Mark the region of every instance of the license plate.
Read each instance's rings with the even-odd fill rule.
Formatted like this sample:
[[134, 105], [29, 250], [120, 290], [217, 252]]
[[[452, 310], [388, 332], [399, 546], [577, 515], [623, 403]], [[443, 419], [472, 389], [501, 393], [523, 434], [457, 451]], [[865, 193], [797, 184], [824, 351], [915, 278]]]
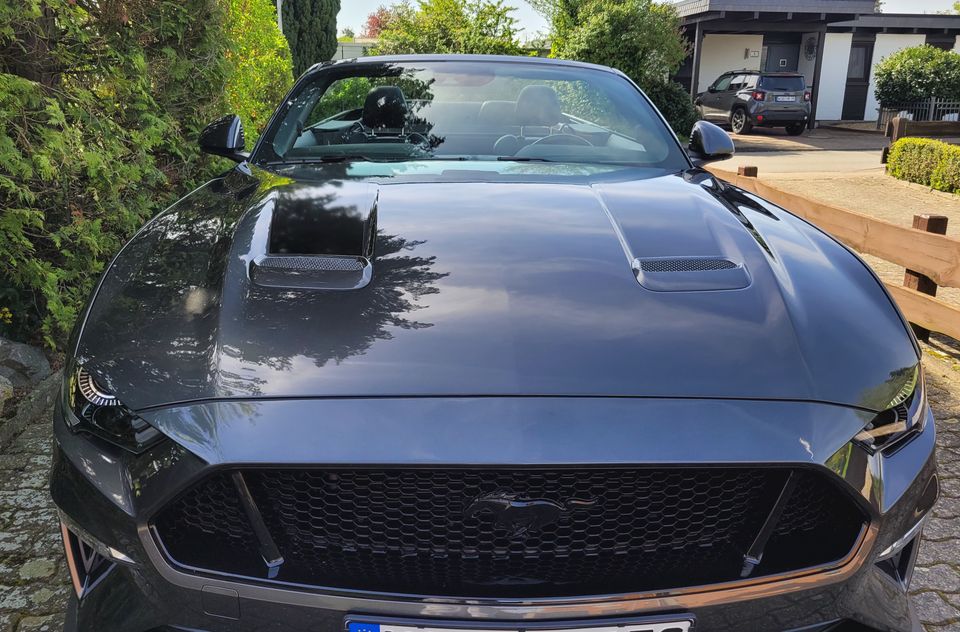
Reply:
[[519, 626], [512, 626], [492, 628], [472, 627], [437, 627], [406, 622], [399, 624], [383, 622], [369, 622], [354, 620], [347, 620], [347, 632], [691, 632], [693, 628], [693, 618], [659, 618], [602, 626], [569, 627]]
[[794, 96], [777, 96], [776, 99], [777, 102], [795, 102], [797, 98]]

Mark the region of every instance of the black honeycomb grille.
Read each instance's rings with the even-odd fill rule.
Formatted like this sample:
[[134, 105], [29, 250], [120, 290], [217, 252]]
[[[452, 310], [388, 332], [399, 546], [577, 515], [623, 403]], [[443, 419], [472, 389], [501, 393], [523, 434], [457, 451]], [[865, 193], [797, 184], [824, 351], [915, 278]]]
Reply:
[[[783, 469], [715, 468], [663, 468], [657, 469], [455, 470], [339, 470], [245, 469], [244, 478], [284, 559], [277, 581], [363, 591], [459, 596], [538, 597], [642, 591], [738, 580], [745, 551], [758, 532], [789, 472]], [[206, 479], [164, 510], [155, 521], [156, 532], [169, 555], [179, 565], [259, 579], [267, 577], [255, 539], [228, 474], [220, 473]], [[851, 500], [816, 474], [798, 471], [799, 483], [754, 575], [770, 574], [832, 562], [848, 554], [858, 538], [865, 518]], [[493, 510], [469, 511], [478, 498], [546, 501], [566, 508], [554, 522], [519, 533], [516, 525], [498, 525]]]
[[683, 257], [681, 258], [652, 258], [640, 259], [641, 270], [647, 272], [684, 272], [725, 270], [735, 268], [736, 264], [726, 259], [699, 257]]

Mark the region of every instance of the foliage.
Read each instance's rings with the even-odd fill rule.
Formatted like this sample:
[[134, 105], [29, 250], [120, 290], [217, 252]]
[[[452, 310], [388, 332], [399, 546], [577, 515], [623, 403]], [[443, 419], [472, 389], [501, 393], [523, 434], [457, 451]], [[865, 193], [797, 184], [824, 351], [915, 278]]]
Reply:
[[514, 10], [499, 0], [419, 0], [416, 8], [407, 1], [394, 6], [390, 18], [381, 32], [378, 52], [386, 54], [411, 53], [464, 53], [514, 55], [522, 53], [517, 36], [517, 20], [510, 15]]
[[875, 71], [876, 86], [875, 95], [878, 102], [884, 106], [910, 103], [933, 97], [960, 100], [960, 54], [950, 51], [945, 51], [931, 45], [921, 45], [900, 50], [882, 59], [877, 65]]
[[534, 9], [549, 21], [551, 29], [551, 37], [554, 55], [558, 56], [559, 51], [565, 44], [570, 31], [579, 23], [579, 15], [580, 7], [585, 4], [585, 0], [526, 0]]
[[251, 147], [274, 110], [292, 84], [291, 55], [286, 41], [276, 25], [276, 10], [272, 0], [229, 0], [228, 28], [230, 47], [226, 52], [227, 66], [226, 101], [228, 110], [239, 115], [244, 123], [247, 147]]
[[657, 107], [666, 119], [675, 133], [686, 138], [690, 133], [695, 122], [699, 119], [699, 115], [691, 100], [689, 92], [680, 84], [669, 80], [649, 83], [644, 89], [645, 93]]
[[389, 22], [393, 15], [393, 11], [385, 6], [381, 5], [375, 11], [368, 14], [367, 20], [361, 33], [362, 38], [374, 39], [379, 38], [380, 34]]
[[960, 193], [960, 146], [949, 144], [938, 140], [922, 138], [903, 138], [894, 143], [889, 152], [887, 165], [888, 173], [896, 178], [926, 185], [937, 190], [955, 193]]
[[315, 63], [326, 61], [332, 58], [337, 49], [336, 18], [340, 8], [340, 0], [285, 0], [282, 5], [282, 18], [284, 34], [287, 38], [292, 55], [294, 74], [299, 76]]
[[[697, 115], [689, 94], [678, 85], [667, 78], [676, 72], [688, 53], [688, 47], [680, 32], [680, 20], [673, 6], [651, 0], [585, 0], [576, 7], [577, 24], [566, 32], [555, 52], [560, 57], [601, 64], [618, 68], [636, 81], [661, 111], [676, 132], [684, 135], [688, 134]], [[557, 0], [552, 6], [560, 7], [577, 4], [570, 0]]]
[[343, 42], [353, 42], [356, 36], [354, 30], [348, 27], [347, 27], [342, 30], [340, 36], [338, 37], [338, 41]]
[[228, 55], [237, 50], [229, 39], [240, 32], [228, 28], [228, 0], [24, 0], [0, 4], [0, 290], [0, 309], [12, 313], [0, 322], [0, 333], [61, 347], [104, 266], [138, 227], [170, 202], [224, 167], [224, 162], [200, 154], [195, 141], [204, 125], [228, 110], [223, 93], [227, 76], [260, 71], [256, 64], [242, 71], [232, 67]]

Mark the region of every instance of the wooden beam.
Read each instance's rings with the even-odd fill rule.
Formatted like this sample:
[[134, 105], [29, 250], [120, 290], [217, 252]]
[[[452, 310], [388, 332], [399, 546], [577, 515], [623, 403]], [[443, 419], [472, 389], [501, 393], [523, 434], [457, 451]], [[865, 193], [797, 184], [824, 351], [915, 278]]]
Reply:
[[[945, 235], [947, 230], [948, 220], [947, 216], [937, 215], [920, 214], [914, 215], [912, 228], [927, 232]], [[930, 296], [936, 297], [938, 287], [934, 281], [928, 277], [906, 268], [904, 276], [903, 286]], [[924, 341], [929, 341], [930, 330], [915, 324], [914, 328], [917, 338]]]
[[960, 309], [947, 304], [934, 298], [911, 289], [889, 283], [884, 283], [909, 322], [933, 331], [941, 332], [954, 338], [960, 340]]
[[960, 240], [955, 238], [897, 225], [862, 213], [814, 201], [799, 195], [785, 191], [755, 177], [744, 177], [708, 165], [709, 170], [719, 177], [759, 196], [811, 222], [857, 251], [873, 255], [925, 275], [941, 286], [960, 287]]

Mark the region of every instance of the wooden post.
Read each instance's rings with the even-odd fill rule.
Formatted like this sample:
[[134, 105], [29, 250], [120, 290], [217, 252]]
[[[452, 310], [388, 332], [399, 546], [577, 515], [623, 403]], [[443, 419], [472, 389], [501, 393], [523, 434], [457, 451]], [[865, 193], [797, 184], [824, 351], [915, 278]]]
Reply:
[[[914, 215], [912, 227], [918, 230], [942, 235], [946, 233], [948, 218], [946, 216], [921, 214], [923, 215]], [[922, 293], [932, 296], [936, 296], [938, 286], [932, 279], [920, 273], [907, 269], [904, 276], [904, 286]], [[915, 324], [911, 325], [918, 339], [925, 341], [929, 341], [930, 330]]]
[[739, 166], [738, 169], [738, 175], [746, 177], [758, 177], [758, 167], [754, 166]]
[[897, 116], [893, 120], [893, 132], [891, 136], [891, 144], [895, 143], [899, 139], [907, 136], [907, 130], [909, 119]]

